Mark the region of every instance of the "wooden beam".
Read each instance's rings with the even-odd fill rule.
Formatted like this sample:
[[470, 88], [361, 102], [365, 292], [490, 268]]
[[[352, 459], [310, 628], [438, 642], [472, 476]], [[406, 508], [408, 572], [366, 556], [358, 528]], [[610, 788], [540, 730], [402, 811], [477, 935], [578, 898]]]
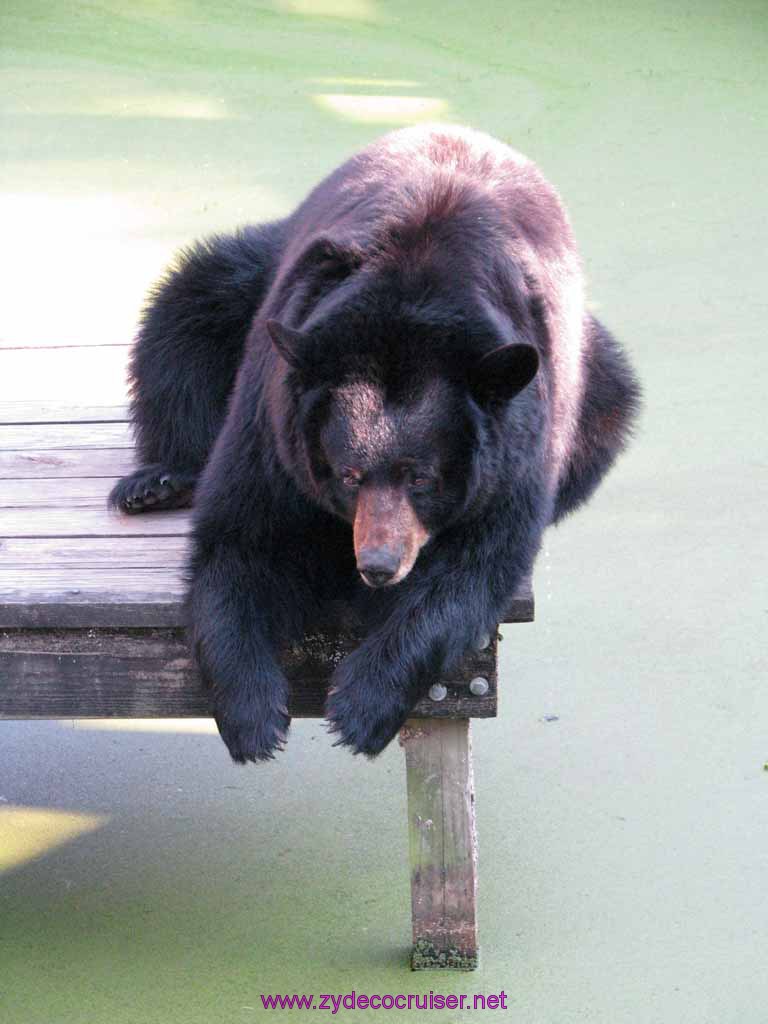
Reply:
[[[196, 717], [209, 714], [206, 698], [181, 629], [118, 630], [33, 630], [0, 631], [0, 718], [29, 718]], [[327, 687], [335, 665], [359, 643], [359, 636], [319, 630], [309, 633], [300, 644], [285, 648], [280, 658], [292, 688], [291, 714], [297, 717], [322, 717]], [[414, 716], [447, 717], [493, 717], [497, 710], [496, 638], [485, 649], [469, 652], [461, 664], [441, 681], [446, 693], [439, 701], [427, 697], [416, 706]], [[488, 693], [473, 695], [469, 683], [478, 677], [488, 680]]]
[[473, 778], [469, 721], [465, 719], [435, 720], [409, 720], [401, 732], [401, 743], [405, 750], [407, 781], [408, 818], [412, 905], [413, 945], [411, 965], [414, 970], [437, 968], [473, 970], [478, 964], [477, 920], [476, 915], [477, 852]]

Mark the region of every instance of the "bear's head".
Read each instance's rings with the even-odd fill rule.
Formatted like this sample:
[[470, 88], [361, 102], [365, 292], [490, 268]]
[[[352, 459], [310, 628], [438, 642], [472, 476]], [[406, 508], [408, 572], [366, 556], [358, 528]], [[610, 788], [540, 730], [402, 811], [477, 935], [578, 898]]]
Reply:
[[515, 397], [533, 380], [539, 366], [536, 347], [518, 340], [505, 343], [498, 336], [468, 339], [466, 329], [437, 332], [432, 324], [375, 319], [354, 317], [346, 310], [343, 320], [307, 331], [292, 330], [274, 319], [264, 323], [282, 366], [281, 411], [288, 405], [291, 413], [279, 420], [281, 460], [305, 493], [327, 510], [351, 523], [358, 571], [367, 585], [375, 588], [399, 583], [412, 570], [421, 550], [460, 519], [479, 514], [504, 477], [507, 447], [503, 439]]

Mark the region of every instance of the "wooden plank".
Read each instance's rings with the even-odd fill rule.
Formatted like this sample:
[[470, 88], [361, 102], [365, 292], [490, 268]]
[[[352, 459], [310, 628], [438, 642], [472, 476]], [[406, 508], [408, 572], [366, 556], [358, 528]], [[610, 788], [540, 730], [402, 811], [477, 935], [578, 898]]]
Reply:
[[155, 537], [123, 536], [104, 538], [0, 538], [0, 625], [32, 628], [143, 626], [177, 626], [183, 622], [184, 583], [181, 575], [186, 559], [188, 541], [186, 537], [164, 537], [161, 544]]
[[63, 479], [81, 477], [102, 477], [109, 478], [127, 475], [137, 467], [134, 452], [132, 448], [102, 449], [77, 448], [68, 450], [0, 451], [0, 480], [24, 478], [35, 479]]
[[[3, 565], [0, 547], [0, 628], [121, 628], [178, 625], [184, 622], [183, 605], [185, 589], [182, 574], [183, 559], [182, 538], [175, 538], [173, 548], [178, 564], [160, 568], [134, 566], [128, 571], [106, 564], [74, 569], [65, 563], [58, 568], [28, 570], [20, 567]], [[534, 614], [533, 597], [529, 587], [522, 588], [512, 601], [504, 618], [504, 622], [531, 622]], [[157, 537], [157, 544], [163, 545], [172, 539]], [[338, 621], [346, 621], [342, 614]]]
[[67, 571], [38, 570], [34, 571], [0, 572], [0, 628], [22, 626], [41, 629], [114, 627], [119, 626], [178, 625], [183, 622], [183, 606], [185, 591], [180, 569], [134, 569], [130, 571], [103, 569]]
[[401, 732], [401, 743], [405, 750], [407, 781], [409, 844], [411, 876], [413, 943], [411, 965], [414, 970], [440, 968], [471, 970], [477, 967], [478, 955], [476, 904], [477, 874], [477, 851], [473, 779], [469, 720], [465, 719], [446, 720], [436, 719], [425, 721], [409, 720]]
[[43, 508], [55, 508], [78, 509], [82, 508], [103, 509], [108, 495], [118, 476], [97, 478], [93, 477], [56, 479], [14, 479], [6, 481], [0, 490], [0, 508], [36, 510]]
[[0, 401], [0, 425], [11, 424], [50, 423], [79, 423], [124, 422], [129, 421], [127, 404], [100, 405], [87, 403], [83, 404], [70, 404], [50, 399], [41, 401], [32, 400], [24, 401]]
[[[42, 637], [57, 629], [92, 629], [96, 630], [119, 628], [145, 629], [169, 627], [176, 628], [184, 623], [183, 605], [178, 594], [171, 591], [165, 594], [153, 590], [145, 594], [137, 593], [123, 595], [110, 591], [100, 592], [94, 588], [80, 593], [44, 595], [40, 601], [30, 599], [24, 593], [21, 600], [13, 602], [13, 593], [7, 594], [8, 600], [0, 605], [0, 629], [27, 628], [37, 630]], [[4, 599], [0, 592], [0, 603]]]
[[104, 508], [98, 509], [39, 508], [32, 516], [26, 509], [0, 509], [0, 537], [42, 537], [123, 536], [127, 535], [156, 536], [177, 536], [189, 531], [189, 519], [187, 509], [128, 516]]
[[[209, 711], [181, 629], [137, 631], [79, 630], [67, 631], [10, 630], [0, 633], [0, 718], [165, 717], [197, 717]], [[307, 635], [302, 643], [285, 649], [280, 658], [292, 687], [291, 713], [298, 717], [321, 717], [328, 683], [335, 665], [360, 642], [358, 636], [317, 631]], [[413, 717], [434, 716], [493, 717], [496, 713], [496, 645], [470, 653], [460, 666], [442, 680], [448, 693], [441, 702], [425, 698], [416, 707]], [[481, 675], [494, 682], [485, 696], [474, 696], [469, 689], [470, 680]]]
[[161, 602], [170, 599], [179, 600], [183, 591], [181, 566], [160, 568], [134, 568], [129, 571], [108, 566], [100, 566], [94, 569], [74, 571], [69, 567], [62, 569], [41, 568], [37, 567], [33, 570], [0, 568], [0, 592], [3, 596], [17, 594], [17, 600], [41, 600], [48, 594], [53, 594], [55, 599], [68, 603], [68, 597], [74, 594], [80, 599], [85, 591], [96, 592], [99, 587], [103, 593], [116, 595], [120, 599], [131, 600], [140, 594], [148, 601], [155, 599]]
[[[181, 625], [184, 621], [183, 605], [185, 590], [182, 573], [186, 538], [136, 538], [156, 544], [160, 553], [169, 544], [168, 553], [155, 556], [175, 562], [164, 567], [135, 564], [128, 569], [109, 563], [74, 566], [63, 559], [58, 567], [28, 569], [3, 562], [5, 547], [11, 540], [0, 540], [0, 628], [124, 628]], [[534, 617], [533, 596], [528, 582], [510, 603], [503, 622], [532, 622]], [[146, 542], [137, 554], [137, 563], [152, 557]], [[60, 538], [48, 539], [49, 546], [60, 543]], [[348, 621], [349, 615], [339, 614], [338, 622]], [[82, 546], [72, 558], [83, 557]], [[123, 549], [128, 538], [113, 538], [123, 543]], [[72, 538], [78, 541], [89, 542], [84, 538]], [[114, 557], [120, 557], [117, 545]], [[102, 544], [110, 542], [102, 537]]]
[[30, 573], [43, 568], [52, 571], [64, 571], [70, 574], [74, 571], [103, 568], [113, 571], [153, 568], [166, 570], [170, 568], [177, 569], [183, 565], [188, 543], [186, 536], [165, 537], [160, 544], [155, 537], [125, 536], [115, 537], [0, 538], [0, 579], [6, 579], [3, 573], [20, 571]]
[[0, 427], [0, 451], [19, 451], [36, 452], [41, 450], [56, 451], [86, 448], [90, 450], [97, 449], [132, 448], [134, 441], [130, 424], [124, 422], [88, 423], [65, 422], [63, 423], [39, 423], [7, 424]]

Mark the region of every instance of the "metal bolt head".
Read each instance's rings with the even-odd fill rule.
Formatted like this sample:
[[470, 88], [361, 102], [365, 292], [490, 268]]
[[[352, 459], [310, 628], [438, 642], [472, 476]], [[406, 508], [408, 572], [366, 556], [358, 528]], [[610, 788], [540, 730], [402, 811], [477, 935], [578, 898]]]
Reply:
[[447, 695], [447, 688], [442, 684], [433, 684], [428, 691], [430, 699], [437, 702], [443, 701]]
[[471, 693], [476, 696], [485, 696], [489, 690], [489, 683], [487, 679], [483, 677], [474, 677], [469, 684], [469, 688]]

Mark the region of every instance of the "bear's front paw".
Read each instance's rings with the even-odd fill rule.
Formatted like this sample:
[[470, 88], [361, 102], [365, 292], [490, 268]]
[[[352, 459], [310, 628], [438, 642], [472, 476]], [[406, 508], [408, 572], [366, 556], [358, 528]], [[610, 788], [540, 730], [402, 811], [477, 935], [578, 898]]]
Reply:
[[286, 707], [235, 704], [215, 709], [214, 714], [220, 734], [226, 745], [233, 760], [237, 763], [257, 762], [272, 759], [276, 753], [284, 748], [290, 723], [290, 718]]
[[361, 661], [353, 654], [344, 661], [336, 671], [326, 704], [326, 718], [330, 724], [330, 732], [338, 735], [337, 745], [343, 745], [351, 748], [355, 754], [362, 753], [369, 757], [374, 757], [382, 751], [396, 735], [408, 716], [412, 705], [403, 689], [370, 677], [364, 669], [356, 670]]

